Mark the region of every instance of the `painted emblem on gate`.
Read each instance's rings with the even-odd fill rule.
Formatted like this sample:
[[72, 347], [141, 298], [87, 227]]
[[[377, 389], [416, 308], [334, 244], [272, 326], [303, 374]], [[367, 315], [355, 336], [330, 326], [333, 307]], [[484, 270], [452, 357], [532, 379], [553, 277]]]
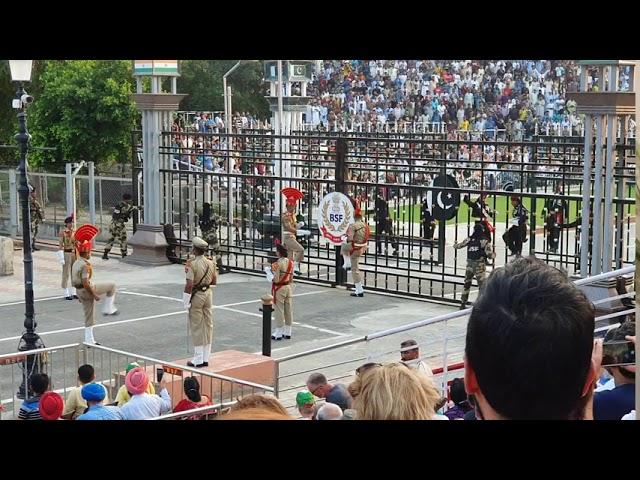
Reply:
[[354, 223], [353, 207], [351, 202], [347, 196], [341, 193], [336, 192], [325, 195], [322, 199], [318, 208], [320, 225], [319, 226], [322, 235], [331, 242], [337, 245], [342, 243], [342, 236], [346, 235], [347, 230], [350, 224]]

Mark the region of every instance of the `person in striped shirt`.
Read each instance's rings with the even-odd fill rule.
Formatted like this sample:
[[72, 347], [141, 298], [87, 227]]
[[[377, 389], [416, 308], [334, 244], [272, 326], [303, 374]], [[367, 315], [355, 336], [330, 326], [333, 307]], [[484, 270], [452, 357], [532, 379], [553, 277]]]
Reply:
[[19, 411], [18, 418], [21, 420], [41, 420], [42, 418], [39, 411], [39, 405], [42, 395], [49, 389], [49, 379], [48, 374], [40, 373], [30, 375], [28, 384], [30, 396], [25, 399]]

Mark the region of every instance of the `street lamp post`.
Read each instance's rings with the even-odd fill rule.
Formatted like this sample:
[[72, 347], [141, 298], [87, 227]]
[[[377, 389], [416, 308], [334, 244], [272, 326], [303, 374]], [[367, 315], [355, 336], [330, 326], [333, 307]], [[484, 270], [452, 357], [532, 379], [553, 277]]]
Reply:
[[[23, 250], [25, 301], [25, 315], [24, 326], [26, 330], [20, 339], [19, 351], [28, 351], [43, 347], [42, 341], [35, 331], [37, 324], [35, 320], [33, 285], [33, 269], [29, 193], [29, 188], [27, 180], [27, 165], [28, 143], [31, 137], [27, 129], [26, 109], [33, 101], [33, 97], [27, 94], [22, 83], [31, 81], [31, 74], [32, 60], [9, 60], [10, 68], [13, 81], [19, 82], [19, 87], [12, 105], [18, 112], [19, 131], [15, 136], [20, 152], [20, 163], [18, 168], [19, 178], [19, 186], [18, 190], [21, 204], [22, 222]], [[35, 355], [27, 355], [27, 359], [23, 361], [23, 380], [17, 394], [18, 398], [24, 398], [28, 392], [28, 379], [30, 375], [38, 372], [38, 362]]]

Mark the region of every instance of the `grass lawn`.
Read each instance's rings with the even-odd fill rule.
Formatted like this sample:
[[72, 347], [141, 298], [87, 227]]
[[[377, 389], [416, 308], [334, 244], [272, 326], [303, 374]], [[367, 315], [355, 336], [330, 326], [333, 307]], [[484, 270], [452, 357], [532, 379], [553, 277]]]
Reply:
[[[498, 197], [488, 197], [488, 207], [499, 212], [494, 218], [492, 223], [505, 223], [512, 215], [513, 207], [508, 197], [504, 196]], [[414, 223], [420, 223], [421, 204], [410, 206], [407, 199], [405, 208], [401, 206], [391, 209], [391, 216], [395, 220], [408, 222], [411, 218]], [[470, 208], [461, 200], [458, 212], [458, 219], [454, 218], [447, 221], [447, 225], [453, 225], [457, 223], [465, 224], [468, 222], [473, 224], [474, 218], [469, 222], [470, 212]], [[545, 199], [536, 199], [536, 226], [543, 227], [545, 219], [542, 215], [542, 211], [545, 203]], [[565, 219], [565, 223], [573, 222], [579, 215], [578, 203], [574, 201], [570, 201], [568, 219]], [[636, 208], [636, 204], [625, 205], [623, 210], [626, 217], [629, 213], [629, 207], [631, 207], [630, 215], [635, 216]], [[531, 215], [533, 198], [523, 198], [523, 203]], [[471, 195], [473, 201], [478, 196]]]

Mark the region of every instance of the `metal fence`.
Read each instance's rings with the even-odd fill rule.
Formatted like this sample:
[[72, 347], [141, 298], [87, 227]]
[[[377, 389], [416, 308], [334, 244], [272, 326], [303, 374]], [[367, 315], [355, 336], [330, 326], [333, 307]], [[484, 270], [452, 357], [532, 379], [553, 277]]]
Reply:
[[[18, 394], [21, 384], [25, 383], [29, 373], [26, 367], [28, 358], [32, 362], [37, 359], [40, 373], [46, 373], [50, 379], [50, 389], [59, 393], [66, 399], [71, 391], [77, 387], [77, 371], [79, 366], [90, 363], [94, 368], [97, 382], [102, 383], [107, 389], [110, 403], [115, 400], [118, 390], [124, 385], [126, 365], [134, 361], [146, 370], [157, 391], [156, 372], [157, 368], [163, 368], [168, 381], [168, 391], [174, 407], [184, 396], [183, 381], [188, 376], [196, 376], [201, 387], [201, 393], [208, 396], [214, 405], [223, 404], [223, 408], [246, 395], [258, 393], [274, 393], [273, 387], [242, 380], [149, 357], [110, 348], [100, 345], [90, 345], [74, 343], [66, 345], [0, 355], [0, 399], [4, 408], [0, 410], [0, 419], [17, 419], [22, 400]], [[186, 417], [193, 416], [192, 411], [182, 413]], [[214, 406], [209, 413], [213, 414]]]
[[[99, 240], [105, 240], [108, 235], [108, 227], [111, 221], [113, 207], [122, 200], [122, 194], [133, 192], [132, 179], [127, 177], [94, 176], [93, 180], [89, 175], [74, 175], [72, 178], [74, 194], [68, 196], [69, 182], [68, 176], [64, 174], [29, 172], [28, 176], [30, 184], [34, 186], [37, 199], [44, 210], [44, 220], [39, 227], [38, 239], [57, 239], [59, 232], [64, 226], [64, 220], [70, 212], [75, 211], [76, 224], [93, 223], [100, 228]], [[11, 185], [11, 177], [15, 177], [15, 173], [9, 170], [1, 170], [0, 175], [0, 232], [11, 235], [21, 235], [21, 216], [16, 183]], [[90, 194], [90, 182], [93, 182], [94, 198]], [[10, 203], [13, 197], [16, 203]], [[92, 219], [92, 211], [96, 215]]]
[[[261, 272], [280, 237], [280, 216], [284, 208], [281, 188], [293, 185], [305, 194], [300, 206], [300, 220], [304, 220], [313, 235], [299, 240], [306, 249], [302, 279], [334, 285], [346, 283], [336, 250], [318, 234], [316, 205], [327, 192], [340, 191], [358, 199], [373, 232], [362, 266], [365, 288], [456, 302], [461, 295], [466, 264], [464, 254], [450, 246], [464, 239], [472, 232], [474, 221], [467, 206], [462, 201], [453, 218], [439, 223], [432, 239], [426, 233], [421, 216], [422, 204], [431, 194], [432, 199], [440, 193], [473, 200], [483, 191], [489, 195], [488, 204], [496, 213], [492, 222], [497, 229], [491, 239], [497, 254], [494, 266], [505, 264], [508, 253], [502, 235], [509, 229], [512, 209], [509, 197], [516, 193], [530, 212], [523, 253], [535, 255], [573, 275], [579, 270], [584, 147], [577, 136], [553, 141], [517, 142], [446, 140], [436, 134], [344, 133], [329, 136], [307, 133], [279, 137], [268, 132], [237, 135], [193, 134], [166, 132], [161, 136], [163, 221], [175, 229], [178, 259], [184, 260], [192, 237], [199, 234], [198, 222], [204, 202], [211, 203], [220, 221], [219, 242], [223, 252], [223, 263], [241, 271]], [[619, 159], [614, 169], [615, 252], [612, 269], [634, 262], [635, 156], [634, 145], [616, 145]], [[548, 248], [548, 232], [542, 212], [546, 202], [557, 198], [554, 187], [561, 186], [565, 212], [557, 252]], [[459, 186], [441, 190], [430, 185], [436, 177], [446, 175], [453, 177]], [[384, 199], [390, 220], [387, 227], [376, 203], [378, 194]], [[140, 183], [135, 185], [138, 199], [144, 198]], [[134, 165], [134, 178], [143, 170], [141, 164]]]

